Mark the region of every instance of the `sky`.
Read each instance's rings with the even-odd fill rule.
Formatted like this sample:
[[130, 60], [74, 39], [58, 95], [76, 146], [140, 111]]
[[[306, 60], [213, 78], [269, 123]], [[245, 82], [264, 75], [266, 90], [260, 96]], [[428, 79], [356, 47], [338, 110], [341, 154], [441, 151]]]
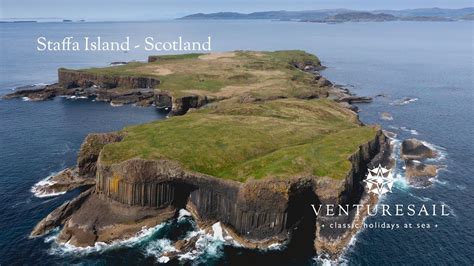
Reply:
[[472, 0], [0, 0], [0, 18], [52, 18], [98, 20], [142, 20], [175, 18], [194, 13], [209, 13], [223, 11], [232, 11], [246, 13], [257, 11], [282, 10], [314, 10], [319, 9], [342, 8], [361, 10], [390, 9], [402, 9], [426, 7], [459, 8], [473, 6]]

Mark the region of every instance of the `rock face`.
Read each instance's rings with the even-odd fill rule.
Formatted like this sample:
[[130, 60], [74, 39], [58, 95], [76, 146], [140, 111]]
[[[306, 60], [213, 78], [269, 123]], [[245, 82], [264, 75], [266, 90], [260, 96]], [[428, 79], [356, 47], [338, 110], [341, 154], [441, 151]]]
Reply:
[[96, 133], [94, 134], [89, 134], [84, 141], [81, 146], [78, 156], [77, 160], [77, 164], [79, 175], [83, 176], [94, 177], [96, 173], [96, 163], [100, 152], [105, 145], [111, 143], [120, 141], [124, 137], [119, 134], [115, 133]]
[[[42, 235], [55, 226], [64, 225], [57, 240], [82, 247], [91, 246], [98, 241], [108, 242], [132, 236], [144, 227], [152, 227], [177, 215], [177, 209], [186, 208], [202, 226], [219, 222], [236, 241], [248, 248], [265, 248], [272, 244], [286, 242], [297, 243], [296, 248], [303, 247], [337, 256], [347, 244], [353, 232], [347, 230], [331, 231], [319, 229], [321, 223], [344, 219], [349, 223], [356, 218], [352, 215], [345, 218], [316, 216], [310, 204], [355, 204], [360, 202], [364, 195], [363, 180], [368, 167], [372, 167], [388, 159], [389, 149], [387, 138], [380, 130], [373, 139], [362, 146], [348, 159], [353, 166], [345, 177], [339, 180], [326, 177], [306, 176], [297, 176], [279, 179], [266, 178], [243, 183], [185, 170], [179, 163], [164, 159], [156, 160], [132, 159], [109, 165], [101, 162], [99, 154], [106, 144], [121, 141], [124, 136], [114, 133], [88, 135], [81, 147], [77, 162], [77, 170], [80, 176], [95, 177], [96, 186], [74, 200], [64, 204], [39, 223], [31, 235]], [[182, 115], [192, 108], [198, 108], [216, 99], [200, 95], [188, 95], [176, 97], [163, 90], [153, 89], [153, 96], [150, 90], [160, 82], [152, 79], [107, 77], [88, 74], [83, 72], [60, 69], [58, 91], [76, 94], [95, 95], [101, 100], [122, 103], [132, 102], [119, 87], [130, 87], [134, 98], [139, 88], [145, 88], [139, 102], [152, 102], [159, 108], [171, 108], [171, 115]], [[310, 65], [300, 62], [294, 63], [297, 68], [315, 74], [314, 84], [325, 87], [324, 97], [331, 97], [352, 110], [351, 103], [368, 102], [369, 98], [351, 95], [347, 90], [335, 87], [317, 72], [323, 67]], [[322, 96], [310, 94], [303, 97], [314, 98]]]
[[434, 150], [425, 145], [422, 141], [415, 139], [407, 139], [402, 142], [401, 152], [401, 156], [403, 159], [420, 160], [437, 157], [437, 152]]
[[58, 81], [59, 85], [67, 89], [72, 88], [80, 87], [85, 88], [91, 87], [95, 85], [103, 88], [110, 89], [119, 87], [130, 88], [153, 88], [161, 82], [158, 79], [147, 77], [120, 76], [106, 75], [101, 75], [83, 72], [81, 71], [71, 70], [60, 68], [58, 71]]
[[[361, 145], [358, 152], [352, 155], [349, 159], [353, 166], [342, 184], [343, 188], [339, 190], [339, 193], [335, 193], [328, 184], [321, 184], [321, 190], [315, 190], [324, 207], [330, 204], [340, 205], [367, 204], [373, 204], [378, 200], [366, 194], [363, 185], [363, 181], [369, 167], [373, 168], [379, 164], [388, 165], [392, 163], [389, 157], [390, 153], [390, 147], [388, 139], [382, 132], [379, 132], [376, 138], [365, 145]], [[351, 209], [349, 215], [333, 216], [329, 217], [324, 215], [317, 217], [315, 245], [315, 250], [319, 253], [323, 252], [328, 255], [333, 259], [336, 259], [348, 244], [356, 230], [350, 228], [344, 229], [331, 229], [328, 225], [334, 222], [347, 224], [360, 223], [364, 217], [362, 216], [356, 216], [355, 209]], [[363, 215], [365, 212], [359, 212]], [[335, 212], [338, 212], [336, 208]]]
[[[60, 68], [58, 71], [58, 83], [52, 84], [43, 88], [18, 90], [2, 98], [9, 99], [25, 97], [29, 100], [34, 101], [41, 101], [51, 99], [57, 96], [78, 97], [94, 97], [98, 101], [110, 102], [112, 105], [135, 104], [139, 106], [149, 106], [154, 105], [158, 108], [163, 109], [170, 110], [169, 116], [178, 115], [182, 115], [192, 108], [199, 108], [213, 101], [226, 99], [226, 97], [217, 97], [211, 94], [207, 95], [196, 94], [189, 92], [184, 95], [174, 96], [168, 91], [160, 89], [160, 79], [146, 76], [122, 76], [103, 74], [98, 74], [81, 70], [75, 70]], [[364, 103], [372, 101], [370, 97], [354, 96], [347, 90], [334, 85], [318, 72], [326, 67], [319, 64], [315, 64], [310, 62], [300, 61], [302, 62], [293, 62], [292, 65], [302, 71], [310, 73], [314, 75], [314, 85], [319, 88], [324, 88], [329, 91], [321, 90], [310, 90], [294, 97], [304, 99], [308, 99], [324, 97], [330, 97], [344, 104], [344, 106], [356, 112], [358, 108], [350, 104], [357, 103]], [[243, 95], [244, 100], [260, 101], [261, 99], [254, 98], [249, 95]], [[149, 56], [149, 62], [153, 62], [161, 58], [160, 56]]]
[[[365, 192], [361, 182], [369, 165], [380, 163], [388, 157], [388, 141], [380, 130], [375, 139], [366, 144], [360, 146], [359, 150], [349, 158], [353, 165], [352, 169], [343, 180], [309, 176], [289, 178], [284, 180], [275, 179], [241, 182], [220, 179], [207, 175], [186, 171], [177, 163], [165, 160], [154, 160], [132, 159], [116, 164], [104, 165], [99, 161], [94, 164], [100, 146], [109, 141], [117, 141], [121, 137], [117, 135], [89, 135], [81, 149], [81, 169], [86, 174], [91, 174], [96, 166], [96, 187], [74, 204], [62, 206], [41, 222], [31, 235], [37, 235], [47, 232], [50, 227], [65, 224], [58, 240], [64, 242], [68, 241], [77, 246], [91, 246], [97, 241], [108, 242], [135, 234], [144, 226], [153, 226], [177, 215], [176, 210], [183, 208], [188, 209], [200, 224], [205, 226], [220, 221], [226, 229], [242, 245], [252, 248], [264, 248], [273, 243], [304, 241], [310, 246], [314, 246], [318, 252], [328, 252], [335, 255], [340, 253], [342, 249], [350, 238], [351, 232], [343, 231], [336, 233], [322, 230], [316, 231], [320, 222], [327, 222], [332, 218], [316, 217], [309, 204], [341, 204], [358, 203]], [[330, 248], [334, 243], [338, 243], [339, 249]], [[86, 150], [92, 154], [86, 156]], [[74, 206], [74, 212], [70, 211]]]

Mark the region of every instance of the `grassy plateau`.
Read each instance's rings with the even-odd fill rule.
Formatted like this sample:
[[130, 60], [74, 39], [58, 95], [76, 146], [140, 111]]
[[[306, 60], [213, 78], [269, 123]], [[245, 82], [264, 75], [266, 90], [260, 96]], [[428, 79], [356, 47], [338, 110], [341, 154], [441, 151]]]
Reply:
[[[179, 162], [185, 169], [227, 179], [244, 182], [249, 179], [282, 178], [301, 176], [325, 176], [341, 180], [352, 166], [347, 157], [356, 152], [359, 146], [374, 138], [378, 128], [371, 126], [362, 126], [355, 113], [328, 98], [304, 99], [304, 95], [323, 91], [329, 88], [318, 87], [312, 74], [298, 69], [294, 64], [321, 65], [316, 56], [300, 51], [255, 52], [247, 51], [236, 51], [224, 53], [159, 56], [151, 63], [131, 63], [121, 66], [79, 70], [100, 75], [137, 76], [151, 76], [160, 79], [159, 89], [168, 91], [175, 97], [192, 94], [215, 96], [218, 100], [198, 110], [194, 110], [184, 115], [123, 129], [126, 136], [121, 142], [106, 145], [100, 155], [102, 164], [118, 163], [133, 158], [173, 160]], [[246, 101], [247, 95], [255, 100]]]

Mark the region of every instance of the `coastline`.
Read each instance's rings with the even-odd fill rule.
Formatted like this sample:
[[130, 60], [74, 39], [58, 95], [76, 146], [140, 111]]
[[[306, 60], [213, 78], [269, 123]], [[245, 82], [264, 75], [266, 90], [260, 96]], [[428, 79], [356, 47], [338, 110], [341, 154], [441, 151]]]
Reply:
[[[345, 107], [351, 110], [355, 110], [351, 105], [352, 103], [361, 102], [366, 102], [371, 100], [365, 97], [355, 97], [346, 89], [341, 88], [333, 86], [332, 96], [342, 103]], [[34, 95], [40, 95], [36, 98], [41, 98], [41, 100], [48, 99], [55, 96], [61, 95], [56, 92], [50, 94], [46, 91], [37, 92], [28, 91], [26, 92], [21, 92], [21, 95], [34, 93]], [[321, 77], [317, 71], [315, 75], [319, 75], [321, 82], [321, 84], [326, 85], [333, 85], [323, 77]], [[271, 241], [261, 247], [266, 247], [271, 245], [275, 243], [275, 241]], [[351, 239], [346, 237], [342, 242], [347, 242]], [[335, 254], [337, 253], [339, 254], [343, 251], [339, 250], [333, 253]], [[45, 92], [47, 96], [43, 97]], [[312, 68], [310, 71], [314, 71]], [[350, 233], [350, 235], [354, 233]], [[17, 97], [17, 95], [14, 96]], [[24, 97], [26, 96], [21, 96]], [[171, 101], [174, 102], [176, 101]]]

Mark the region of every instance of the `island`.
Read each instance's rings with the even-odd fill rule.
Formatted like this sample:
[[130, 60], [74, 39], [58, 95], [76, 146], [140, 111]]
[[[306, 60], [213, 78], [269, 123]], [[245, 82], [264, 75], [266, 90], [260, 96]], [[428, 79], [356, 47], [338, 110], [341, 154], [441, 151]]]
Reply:
[[472, 15], [474, 11], [474, 7], [468, 7], [456, 9], [428, 8], [407, 9], [399, 10], [374, 10], [368, 11], [344, 9], [325, 9], [317, 10], [287, 11], [283, 10], [279, 11], [264, 11], [249, 13], [248, 14], [233, 12], [221, 12], [205, 14], [201, 13], [192, 14], [179, 18], [183, 20], [228, 20], [251, 19], [267, 19], [279, 21], [291, 21], [312, 22], [333, 24], [333, 23], [356, 22], [374, 22], [397, 21], [443, 21], [472, 20]]
[[[30, 237], [45, 235], [56, 227], [62, 227], [56, 241], [80, 247], [94, 246], [98, 242], [109, 243], [134, 236], [145, 227], [150, 228], [178, 216], [181, 209], [189, 211], [202, 229], [212, 231], [216, 222], [220, 223], [225, 234], [243, 247], [264, 249], [276, 244], [291, 244], [312, 248], [315, 253], [337, 258], [357, 231], [353, 228], [331, 229], [327, 225], [333, 222], [360, 223], [367, 212], [356, 213], [351, 207], [350, 215], [337, 216], [315, 215], [311, 205], [360, 205], [368, 207], [378, 199], [365, 191], [363, 183], [368, 169], [389, 162], [390, 149], [388, 140], [379, 126], [361, 124], [352, 102], [370, 102], [370, 98], [352, 95], [347, 89], [334, 85], [318, 72], [324, 68], [317, 57], [301, 50], [268, 52], [256, 51], [238, 51], [218, 53], [150, 56], [147, 62], [134, 62], [107, 67], [75, 70], [58, 69], [58, 83], [37, 89], [18, 90], [5, 98], [25, 97], [36, 100], [46, 100], [56, 96], [92, 97], [115, 104], [153, 105], [170, 111], [168, 119], [128, 127], [112, 133], [95, 133], [88, 135], [81, 146], [75, 167], [61, 172], [59, 177], [64, 191], [83, 185], [88, 188], [77, 197], [63, 204], [37, 224]], [[190, 240], [180, 246], [194, 245]], [[67, 185], [66, 180], [72, 180], [73, 186]]]

